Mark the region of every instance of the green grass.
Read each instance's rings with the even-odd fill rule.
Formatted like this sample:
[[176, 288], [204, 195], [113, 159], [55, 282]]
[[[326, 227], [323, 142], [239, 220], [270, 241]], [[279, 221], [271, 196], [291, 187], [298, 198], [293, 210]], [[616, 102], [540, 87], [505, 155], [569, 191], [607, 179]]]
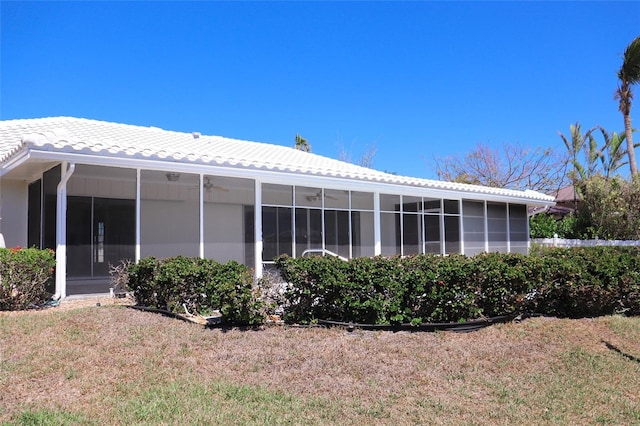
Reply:
[[[311, 425], [318, 424], [493, 424], [640, 424], [640, 363], [625, 355], [640, 356], [640, 318], [610, 317], [580, 320], [532, 319], [519, 323], [498, 325], [469, 334], [347, 331], [340, 329], [267, 328], [256, 330], [211, 330], [158, 315], [112, 306], [0, 315], [0, 421], [10, 425], [123, 424]], [[608, 341], [620, 351], [612, 350], [602, 342]]]
[[90, 424], [91, 422], [77, 414], [61, 411], [42, 409], [36, 409], [34, 410], [27, 410], [22, 412], [15, 421], [15, 424], [27, 426], [63, 425], [74, 424]]

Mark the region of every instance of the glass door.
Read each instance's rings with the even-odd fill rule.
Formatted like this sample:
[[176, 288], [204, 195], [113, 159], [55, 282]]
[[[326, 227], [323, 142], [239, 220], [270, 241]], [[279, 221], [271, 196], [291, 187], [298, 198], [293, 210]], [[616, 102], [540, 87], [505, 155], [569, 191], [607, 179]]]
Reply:
[[109, 264], [116, 265], [123, 259], [133, 259], [135, 254], [135, 200], [128, 200], [86, 197], [69, 197], [67, 212], [67, 269], [69, 277], [105, 277], [109, 275]]
[[88, 197], [83, 197], [69, 196], [67, 200], [67, 272], [69, 277], [92, 277], [92, 272], [92, 198]]
[[133, 260], [135, 255], [135, 200], [94, 198], [92, 263], [93, 271], [93, 276], [107, 276], [109, 272], [109, 265], [116, 265], [123, 259]]

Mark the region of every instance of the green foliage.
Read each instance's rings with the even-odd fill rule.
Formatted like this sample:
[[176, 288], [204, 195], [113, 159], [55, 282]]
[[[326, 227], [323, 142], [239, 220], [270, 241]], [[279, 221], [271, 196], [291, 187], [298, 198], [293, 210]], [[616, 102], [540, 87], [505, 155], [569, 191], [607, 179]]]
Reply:
[[52, 250], [41, 250], [33, 248], [25, 249], [19, 247], [7, 249], [0, 249], [0, 310], [21, 310], [33, 305], [40, 305], [47, 301], [51, 295], [47, 290], [52, 288], [55, 263], [55, 256]]
[[284, 319], [289, 322], [314, 323], [320, 319], [346, 322], [380, 324], [419, 324], [425, 322], [455, 322], [509, 314], [533, 312], [562, 317], [579, 317], [623, 313], [637, 316], [640, 312], [640, 248], [622, 247], [589, 247], [570, 249], [541, 249], [534, 255], [487, 253], [471, 257], [456, 255], [445, 257], [429, 255], [402, 258], [398, 257], [357, 258], [347, 262], [331, 257], [291, 258], [283, 255], [275, 262], [283, 278], [289, 285], [283, 296], [285, 303]]
[[640, 176], [635, 176], [629, 181], [619, 177], [607, 179], [602, 176], [595, 176], [590, 179], [581, 183], [580, 187], [583, 198], [583, 213], [590, 226], [588, 234], [595, 235], [603, 239], [609, 239], [636, 240], [640, 239], [640, 212], [637, 207], [640, 203]]
[[558, 232], [558, 221], [551, 215], [543, 213], [539, 213], [530, 218], [529, 225], [531, 238], [553, 238]]
[[224, 318], [230, 319], [234, 324], [258, 324], [263, 321], [262, 310], [262, 303], [259, 292], [253, 285], [253, 277], [245, 265], [232, 261], [223, 264], [207, 259], [198, 259], [199, 262], [204, 263], [206, 273], [202, 277], [205, 284], [204, 290], [207, 300], [207, 305], [212, 308], [219, 308]]
[[129, 281], [128, 286], [133, 292], [137, 302], [142, 305], [164, 309], [174, 312], [181, 312], [184, 304], [190, 312], [206, 313], [215, 310], [219, 310], [228, 324], [254, 324], [261, 323], [263, 319], [261, 312], [262, 306], [258, 293], [253, 286], [253, 279], [249, 271], [245, 266], [233, 261], [223, 264], [211, 259], [203, 259], [179, 256], [160, 260], [150, 257], [142, 259], [136, 264], [129, 265], [128, 270]]
[[507, 314], [524, 310], [527, 295], [533, 290], [532, 281], [535, 283], [536, 271], [528, 257], [522, 254], [484, 253], [474, 257], [469, 261], [470, 273], [468, 278], [469, 284], [476, 292], [474, 300], [477, 312], [489, 317]]
[[557, 230], [556, 232], [560, 238], [575, 239], [579, 239], [584, 238], [585, 233], [588, 226], [588, 221], [585, 221], [585, 217], [581, 215], [571, 214], [564, 216], [561, 220], [557, 222]]
[[459, 255], [442, 256], [430, 255], [358, 258], [346, 262], [334, 257], [277, 258], [276, 265], [284, 283], [265, 304], [246, 267], [233, 261], [223, 264], [207, 259], [179, 257], [161, 260], [146, 258], [129, 267], [129, 284], [139, 304], [180, 312], [183, 303], [192, 311], [204, 312], [219, 308], [227, 322], [234, 324], [254, 324], [262, 322], [266, 309], [273, 309], [274, 299], [284, 309], [283, 317], [286, 322], [310, 324], [321, 320], [374, 324], [418, 324], [430, 322], [455, 322], [518, 313], [537, 313], [570, 318], [621, 313], [632, 315], [640, 315], [640, 247], [586, 247], [568, 249], [542, 248], [527, 256], [513, 253], [485, 253], [470, 257]]
[[614, 247], [600, 246], [567, 249], [551, 248], [544, 249], [536, 256], [531, 257], [538, 262], [538, 273], [544, 280], [535, 284], [536, 293], [535, 304], [538, 311], [545, 314], [566, 317], [585, 317], [622, 313], [629, 315], [640, 315], [640, 247]]
[[435, 322], [449, 322], [475, 318], [482, 314], [483, 304], [477, 303], [482, 294], [482, 289], [476, 285], [470, 285], [469, 276], [473, 274], [470, 258], [460, 255], [453, 255], [446, 258], [433, 255], [427, 256], [358, 258], [346, 262], [330, 257], [315, 257], [294, 259], [284, 256], [277, 259], [276, 264], [283, 278], [291, 284], [284, 296], [287, 302], [284, 319], [291, 322], [312, 323], [320, 319], [361, 323], [388, 324]]
[[591, 231], [587, 217], [571, 214], [567, 215], [560, 219], [557, 219], [552, 215], [544, 213], [539, 213], [530, 218], [529, 224], [530, 226], [530, 238], [552, 238], [556, 235], [560, 238], [574, 239], [589, 238]]
[[[619, 171], [626, 163], [627, 151], [625, 145], [626, 135], [615, 132], [609, 132], [600, 125], [589, 129], [583, 134], [580, 123], [570, 125], [570, 138], [558, 132], [563, 141], [569, 156], [567, 164], [573, 168], [568, 172], [568, 176], [574, 183], [587, 181], [595, 176], [603, 176], [608, 179], [619, 175]], [[595, 136], [595, 130], [599, 130], [602, 137], [602, 142], [599, 146]], [[584, 157], [584, 163], [579, 160], [580, 156]]]
[[309, 144], [307, 139], [298, 134], [296, 134], [295, 139], [295, 149], [307, 152], [311, 152], [311, 145]]
[[160, 261], [153, 257], [148, 257], [139, 260], [137, 264], [130, 264], [128, 268], [128, 286], [134, 293], [137, 302], [142, 305], [150, 307], [160, 307], [167, 308], [166, 300], [163, 296], [163, 290], [158, 287], [156, 278], [160, 265]]

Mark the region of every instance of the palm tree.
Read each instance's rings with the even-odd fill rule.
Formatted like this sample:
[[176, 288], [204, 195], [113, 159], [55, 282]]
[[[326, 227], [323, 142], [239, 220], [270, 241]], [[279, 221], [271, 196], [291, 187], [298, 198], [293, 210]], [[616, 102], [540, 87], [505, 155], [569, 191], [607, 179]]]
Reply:
[[627, 151], [629, 159], [629, 163], [632, 177], [638, 173], [632, 137], [631, 119], [630, 114], [633, 95], [631, 88], [635, 84], [640, 83], [640, 36], [638, 36], [628, 45], [624, 53], [622, 66], [618, 72], [619, 85], [614, 98], [619, 100], [619, 109], [624, 118], [625, 131], [625, 135], [627, 143]]
[[[557, 131], [568, 151], [569, 157], [567, 163], [571, 164], [574, 168], [567, 174], [572, 181], [573, 193], [574, 197], [573, 202], [575, 211], [577, 211], [578, 205], [579, 193], [582, 192], [580, 186], [584, 184], [594, 173], [598, 158], [601, 158], [601, 152], [597, 149], [597, 145], [592, 134], [596, 128], [592, 128], [586, 131], [584, 135], [582, 133], [580, 122], [576, 122], [575, 125], [570, 125], [570, 140], [561, 132]], [[586, 167], [580, 162], [578, 158], [580, 151], [584, 151], [585, 157], [587, 161]]]
[[627, 155], [627, 150], [622, 146], [627, 136], [623, 133], [619, 135], [616, 131], [609, 133], [602, 127], [598, 126], [604, 140], [604, 144], [600, 151], [604, 154], [600, 158], [604, 177], [608, 181], [616, 171], [628, 163], [624, 160]]
[[306, 138], [305, 138], [298, 134], [296, 134], [295, 139], [295, 149], [307, 152], [311, 152], [311, 147]]
[[[583, 136], [579, 121], [574, 124], [570, 125], [570, 141], [562, 132], [558, 132], [566, 147], [569, 155], [569, 162], [574, 169], [568, 174], [574, 184], [578, 181], [582, 181], [588, 179], [594, 173], [598, 158], [600, 158], [601, 154], [596, 145], [595, 140], [592, 135], [595, 128], [587, 130]], [[585, 167], [578, 159], [579, 153], [583, 150], [587, 162]]]

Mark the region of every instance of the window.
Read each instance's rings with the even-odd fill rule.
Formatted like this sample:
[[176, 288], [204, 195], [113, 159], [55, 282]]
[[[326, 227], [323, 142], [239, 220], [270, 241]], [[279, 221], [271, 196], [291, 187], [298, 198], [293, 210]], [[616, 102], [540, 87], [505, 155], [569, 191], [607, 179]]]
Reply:
[[498, 203], [487, 203], [488, 242], [489, 247], [489, 251], [493, 251], [508, 252], [507, 220], [507, 211], [506, 204]]
[[527, 209], [526, 205], [509, 204], [508, 209], [508, 216], [510, 243], [510, 251], [513, 252], [527, 254], [528, 252], [528, 224]]
[[423, 202], [424, 222], [424, 231], [425, 253], [441, 254], [442, 252], [442, 216], [442, 199], [435, 199], [425, 198]]
[[401, 254], [400, 212], [400, 195], [380, 194], [380, 204], [381, 250], [381, 254], [387, 256]]
[[484, 201], [474, 201], [464, 200], [462, 203], [464, 236], [464, 253], [468, 255], [472, 255], [486, 251], [485, 250], [485, 206]]
[[296, 208], [295, 219], [295, 236], [296, 248], [295, 255], [300, 256], [308, 249], [323, 249], [323, 235], [322, 210], [318, 209]]
[[263, 261], [273, 261], [273, 259], [282, 254], [292, 255], [292, 209], [287, 207], [269, 207], [267, 206], [262, 208], [263, 253]]
[[460, 202], [457, 200], [443, 200], [444, 208], [444, 218], [443, 216], [444, 228], [445, 253], [448, 254], [461, 252], [460, 226], [460, 219], [459, 215], [460, 209]]

